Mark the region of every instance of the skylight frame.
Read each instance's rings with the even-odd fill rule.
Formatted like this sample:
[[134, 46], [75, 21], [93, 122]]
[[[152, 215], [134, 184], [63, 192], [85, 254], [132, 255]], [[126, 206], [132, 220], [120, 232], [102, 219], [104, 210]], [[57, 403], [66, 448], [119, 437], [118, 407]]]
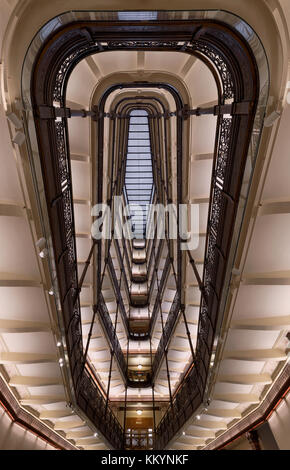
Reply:
[[[127, 140], [127, 149], [126, 158], [125, 179], [124, 186], [127, 196], [132, 225], [133, 237], [141, 239], [145, 238], [146, 230], [146, 226], [148, 218], [148, 208], [151, 202], [154, 183], [152, 157], [152, 150], [149, 121], [149, 113], [144, 109], [137, 108], [130, 111], [129, 116], [129, 122]], [[134, 206], [138, 206], [142, 208], [143, 216], [135, 214]], [[138, 138], [138, 134], [142, 134], [142, 138]], [[138, 127], [142, 127], [142, 130], [138, 130]], [[132, 209], [130, 213], [130, 205]]]

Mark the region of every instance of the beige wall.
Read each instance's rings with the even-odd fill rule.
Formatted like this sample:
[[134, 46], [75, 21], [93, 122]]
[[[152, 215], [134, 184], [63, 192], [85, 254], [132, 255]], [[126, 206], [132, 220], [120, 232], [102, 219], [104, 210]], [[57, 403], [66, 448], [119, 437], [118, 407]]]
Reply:
[[[283, 400], [276, 410], [273, 412], [268, 421], [269, 427], [272, 432], [280, 451], [281, 450], [290, 450], [290, 393], [287, 398]], [[244, 434], [240, 438], [234, 441], [224, 449], [227, 450], [252, 450], [250, 445]], [[263, 441], [263, 436], [260, 435], [260, 443], [263, 451], [265, 447]], [[269, 450], [269, 447], [266, 447], [266, 450]], [[259, 434], [259, 428], [258, 431]]]
[[242, 436], [227, 446], [226, 446], [224, 450], [252, 450], [252, 449], [248, 440], [245, 435], [242, 435]]
[[276, 410], [274, 411], [269, 420], [269, 424], [272, 432], [278, 445], [280, 450], [290, 450], [290, 394], [288, 394], [287, 399], [283, 400]]
[[45, 441], [37, 437], [32, 433], [30, 431], [26, 430], [17, 424], [12, 422], [10, 418], [1, 407], [0, 410], [0, 449], [3, 450], [54, 450], [56, 449], [45, 442]]

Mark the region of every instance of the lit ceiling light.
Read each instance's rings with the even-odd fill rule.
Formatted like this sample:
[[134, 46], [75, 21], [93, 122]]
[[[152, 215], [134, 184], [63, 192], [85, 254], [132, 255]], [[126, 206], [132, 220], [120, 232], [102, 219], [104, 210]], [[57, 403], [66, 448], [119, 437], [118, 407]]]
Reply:
[[183, 430], [182, 435], [185, 436], [185, 431], [184, 432]]
[[62, 345], [61, 341], [58, 341], [57, 343], [57, 347], [60, 347]]
[[64, 363], [64, 359], [62, 358], [60, 358], [59, 361], [60, 366], [63, 367]]
[[137, 415], [140, 415], [138, 416], [142, 415], [143, 411], [140, 409], [139, 409], [136, 411]]
[[138, 366], [139, 371], [141, 368], [142, 370], [142, 365], [140, 363]]
[[201, 418], [200, 415], [198, 415], [196, 416], [197, 420], [201, 420], [199, 419]]
[[36, 245], [40, 251], [44, 249], [46, 246], [46, 239], [43, 237], [41, 237], [41, 238], [37, 240]]
[[94, 434], [94, 437], [98, 437], [98, 433], [96, 431]]
[[48, 292], [49, 295], [52, 296], [54, 295], [54, 291], [53, 288], [50, 288], [50, 290]]
[[39, 252], [39, 256], [42, 258], [46, 258], [48, 254], [48, 252], [47, 248], [45, 248]]

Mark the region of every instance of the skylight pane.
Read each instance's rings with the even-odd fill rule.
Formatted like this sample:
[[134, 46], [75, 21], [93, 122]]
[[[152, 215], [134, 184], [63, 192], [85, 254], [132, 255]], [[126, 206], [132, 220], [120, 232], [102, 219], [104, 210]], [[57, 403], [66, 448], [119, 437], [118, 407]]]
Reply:
[[129, 127], [129, 131], [132, 132], [144, 132], [148, 131], [148, 127], [147, 125], [137, 124], [131, 124]]
[[137, 116], [135, 117], [130, 117], [130, 124], [136, 125], [136, 124], [140, 125], [138, 124], [148, 125], [148, 117]]
[[148, 114], [145, 110], [137, 109], [130, 112], [129, 123], [128, 141], [125, 177], [125, 188], [131, 217], [132, 229], [134, 226], [134, 238], [144, 238], [146, 230], [146, 223], [148, 211], [148, 205], [150, 205], [153, 188], [153, 182], [152, 161]]
[[145, 147], [149, 152], [150, 147], [149, 144], [150, 144], [150, 140], [148, 139], [133, 139], [130, 138], [129, 142], [128, 140], [128, 146], [132, 146]]
[[149, 139], [150, 137], [149, 132], [135, 131], [130, 131], [130, 138], [133, 139]]

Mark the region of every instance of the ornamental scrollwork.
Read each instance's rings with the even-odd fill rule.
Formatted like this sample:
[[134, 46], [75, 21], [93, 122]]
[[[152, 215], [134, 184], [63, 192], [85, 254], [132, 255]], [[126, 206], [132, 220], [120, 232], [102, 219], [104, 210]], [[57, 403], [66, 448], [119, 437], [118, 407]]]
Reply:
[[212, 46], [210, 46], [201, 41], [195, 40], [188, 44], [186, 50], [197, 51], [205, 55], [215, 66], [218, 71], [223, 87], [223, 99], [234, 99], [234, 85], [231, 73], [226, 62], [219, 52]]
[[[209, 297], [211, 282], [214, 277], [217, 260], [216, 241], [221, 215], [222, 189], [229, 160], [229, 148], [232, 120], [228, 118], [221, 118], [220, 124], [216, 166], [214, 173], [215, 184], [211, 203], [210, 230], [208, 241], [204, 272], [204, 280], [205, 292]], [[68, 149], [66, 145], [66, 136], [65, 119], [55, 122], [55, 131], [57, 147], [57, 160], [59, 180], [62, 190], [63, 212], [70, 278], [71, 286], [77, 286], [76, 255], [73, 224], [73, 211]], [[197, 51], [209, 59], [215, 66], [219, 74], [223, 89], [222, 100], [234, 99], [234, 85], [230, 69], [223, 56], [214, 47], [199, 41], [193, 41], [185, 46], [182, 51], [193, 53]], [[82, 57], [91, 53], [96, 53], [96, 45], [88, 44], [68, 55], [61, 65], [55, 77], [53, 100], [64, 104], [65, 98], [64, 93], [65, 85], [69, 72]], [[180, 51], [181, 47], [177, 41], [149, 41], [133, 40], [123, 41], [107, 41], [99, 51], [119, 49], [167, 49]], [[79, 389], [86, 399], [91, 408], [97, 410], [96, 415], [102, 415], [104, 408], [104, 399], [91, 378], [85, 371], [82, 375]], [[158, 361], [162, 360], [162, 345], [169, 339], [177, 318], [180, 306], [180, 299], [176, 296], [172, 305], [156, 355], [152, 370], [153, 374], [158, 370]], [[202, 357], [203, 345], [198, 341], [196, 352], [196, 361], [197, 367], [192, 370], [177, 396], [180, 409], [192, 397], [198, 371], [198, 364]], [[126, 372], [126, 365], [121, 348], [116, 336], [103, 299], [99, 305], [99, 315], [114, 347], [115, 354], [124, 373]], [[77, 301], [72, 314], [71, 328], [77, 354], [82, 360], [82, 336], [80, 318], [80, 307]], [[207, 339], [209, 332], [209, 313], [207, 307], [202, 300], [199, 330], [201, 342], [207, 344]], [[107, 419], [100, 423], [100, 427], [110, 425], [114, 437], [117, 441], [121, 433], [114, 416], [108, 407], [108, 414]], [[169, 409], [159, 429], [167, 432], [169, 424], [173, 422], [172, 410]], [[160, 284], [160, 291], [162, 292], [170, 261], [164, 268]], [[158, 291], [153, 315], [157, 313], [160, 292]], [[120, 307], [122, 316], [124, 316], [125, 308], [120, 297]], [[113, 275], [113, 284], [118, 292], [116, 281]], [[116, 443], [116, 447], [120, 447], [120, 443]], [[190, 382], [191, 388], [187, 387]]]
[[63, 120], [55, 122], [56, 147], [57, 151], [57, 160], [59, 181], [62, 193], [63, 211], [63, 215], [65, 230], [66, 243], [67, 251], [68, 271], [70, 278], [70, 283], [73, 288], [77, 285], [77, 278], [75, 266], [75, 245], [73, 231], [73, 217], [72, 198], [70, 174], [68, 163], [68, 158], [66, 146], [65, 127]]
[[91, 45], [87, 45], [89, 46], [82, 47], [78, 49], [65, 58], [62, 63], [56, 75], [53, 93], [53, 97], [54, 101], [62, 102], [64, 97], [63, 94], [63, 88], [67, 74], [70, 68], [77, 60], [83, 53], [87, 52], [91, 49]]
[[146, 48], [150, 49], [155, 48], [153, 49], [160, 48], [178, 48], [178, 42], [176, 41], [147, 41], [130, 40], [126, 41], [109, 41], [108, 44], [108, 48], [111, 49], [120, 48], [124, 49], [128, 48], [141, 49]]
[[209, 296], [210, 290], [210, 284], [215, 275], [215, 271], [217, 258], [216, 245], [218, 231], [221, 220], [223, 199], [222, 192], [226, 173], [229, 163], [230, 143], [232, 124], [232, 118], [222, 118], [220, 123], [219, 132], [219, 137], [216, 162], [216, 166], [213, 171], [214, 179], [213, 177], [214, 185], [212, 194], [212, 198], [210, 210], [209, 229], [208, 241], [205, 265], [205, 273], [204, 278], [205, 290]]
[[223, 118], [220, 123], [219, 134], [219, 141], [217, 161], [215, 173], [215, 179], [219, 178], [221, 184], [224, 182], [226, 167], [227, 167], [229, 150], [229, 146], [231, 134], [232, 122], [232, 118]]

